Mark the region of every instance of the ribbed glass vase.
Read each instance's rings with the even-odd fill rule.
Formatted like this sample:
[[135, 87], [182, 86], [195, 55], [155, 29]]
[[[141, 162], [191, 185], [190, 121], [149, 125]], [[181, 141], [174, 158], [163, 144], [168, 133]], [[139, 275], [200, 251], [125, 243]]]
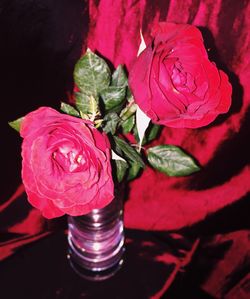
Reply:
[[109, 205], [101, 209], [96, 209], [86, 215], [74, 217], [68, 215], [68, 234], [69, 252], [68, 257], [71, 265], [76, 272], [81, 276], [87, 279], [96, 281], [100, 280], [104, 280], [114, 275], [120, 268], [123, 262], [124, 244], [123, 206], [123, 202], [121, 197], [118, 194]]

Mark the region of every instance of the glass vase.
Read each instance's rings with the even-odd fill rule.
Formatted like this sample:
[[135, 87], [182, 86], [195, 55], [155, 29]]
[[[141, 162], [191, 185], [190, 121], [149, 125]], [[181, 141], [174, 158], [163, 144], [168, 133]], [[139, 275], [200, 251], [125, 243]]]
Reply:
[[123, 206], [122, 198], [117, 194], [109, 205], [101, 209], [95, 209], [87, 215], [79, 216], [68, 216], [68, 239], [69, 249], [68, 258], [73, 269], [81, 276], [87, 279], [96, 281], [106, 279], [114, 275], [120, 268], [123, 262], [124, 244]]

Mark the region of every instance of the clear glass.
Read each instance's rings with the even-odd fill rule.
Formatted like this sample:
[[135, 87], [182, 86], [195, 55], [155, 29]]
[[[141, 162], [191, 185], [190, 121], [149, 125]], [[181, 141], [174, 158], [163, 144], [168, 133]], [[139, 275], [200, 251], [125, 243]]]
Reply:
[[123, 206], [123, 202], [120, 196], [116, 196], [110, 204], [104, 208], [94, 210], [90, 213], [86, 215], [76, 217], [68, 216], [68, 234], [69, 252], [68, 257], [71, 265], [76, 272], [83, 277], [90, 280], [104, 280], [114, 275], [120, 268], [123, 262], [124, 244]]

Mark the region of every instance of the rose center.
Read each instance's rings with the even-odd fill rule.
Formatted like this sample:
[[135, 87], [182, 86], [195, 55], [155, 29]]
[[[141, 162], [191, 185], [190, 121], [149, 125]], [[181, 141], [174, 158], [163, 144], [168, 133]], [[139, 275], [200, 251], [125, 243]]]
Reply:
[[183, 92], [193, 92], [196, 88], [196, 86], [194, 82], [194, 78], [187, 72], [184, 70], [180, 62], [176, 62], [174, 66], [173, 67], [171, 77], [173, 84], [178, 91]]
[[187, 82], [186, 77], [186, 75], [180, 67], [178, 67], [175, 65], [172, 72], [172, 76], [171, 77], [173, 82], [176, 87], [181, 86], [185, 86], [186, 82]]
[[61, 146], [57, 149], [58, 150], [53, 152], [53, 159], [66, 171], [73, 172], [83, 165], [86, 162], [83, 155], [80, 153], [74, 148], [72, 148], [66, 145], [62, 145], [64, 146]]
[[186, 87], [187, 80], [187, 76], [185, 72], [184, 72], [182, 67], [180, 63], [176, 63], [173, 68], [171, 78], [173, 83], [177, 89], [180, 87]]

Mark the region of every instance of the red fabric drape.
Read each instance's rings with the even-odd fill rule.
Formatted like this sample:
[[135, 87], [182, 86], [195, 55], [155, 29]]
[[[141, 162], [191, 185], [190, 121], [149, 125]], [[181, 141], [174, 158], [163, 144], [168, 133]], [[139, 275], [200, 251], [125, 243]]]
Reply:
[[140, 178], [134, 181], [130, 186], [129, 199], [126, 204], [125, 222], [127, 226], [132, 228], [168, 230], [177, 229], [200, 221], [209, 215], [241, 199], [247, 195], [250, 189], [250, 169], [248, 164], [246, 139], [249, 122], [249, 107], [250, 101], [248, 80], [250, 75], [249, 60], [249, 18], [250, 6], [248, 1], [183, 1], [110, 1], [90, 1], [90, 25], [87, 43], [83, 45], [85, 50], [86, 45], [111, 61], [114, 65], [125, 64], [129, 71], [136, 57], [140, 42], [140, 27], [147, 44], [150, 39], [150, 31], [154, 24], [160, 21], [166, 21], [193, 24], [201, 29], [211, 59], [230, 76], [230, 80], [234, 89], [232, 106], [228, 114], [220, 117], [211, 125], [200, 129], [175, 129], [165, 128], [159, 141], [180, 146], [197, 158], [204, 170], [188, 178], [170, 178], [147, 169]]

